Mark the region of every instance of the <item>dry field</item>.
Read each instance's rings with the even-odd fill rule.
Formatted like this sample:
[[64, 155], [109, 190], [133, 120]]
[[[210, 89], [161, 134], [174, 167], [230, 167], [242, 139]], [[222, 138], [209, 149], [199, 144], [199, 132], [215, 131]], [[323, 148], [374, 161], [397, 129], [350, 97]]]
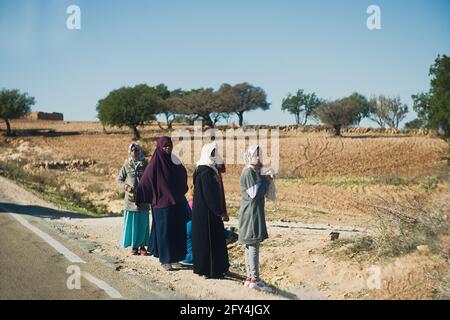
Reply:
[[[447, 197], [450, 193], [447, 160], [449, 150], [448, 143], [436, 137], [399, 134], [347, 133], [344, 137], [336, 138], [325, 132], [308, 133], [292, 130], [287, 132], [280, 131], [280, 172], [276, 179], [277, 203], [268, 203], [267, 218], [271, 224], [269, 240], [264, 243], [261, 259], [262, 275], [289, 298], [386, 298], [427, 299], [435, 297], [439, 279], [448, 267], [449, 241], [444, 239], [438, 251], [417, 250], [397, 257], [361, 258], [356, 254], [345, 254], [351, 239], [375, 232], [380, 219], [371, 206], [381, 200], [393, 205], [419, 203], [425, 209], [439, 203], [448, 211]], [[128, 129], [106, 128], [107, 134], [97, 122], [74, 122], [24, 121], [12, 121], [13, 130], [18, 130], [18, 136], [13, 138], [0, 138], [0, 161], [28, 163], [26, 170], [55, 179], [86, 195], [93, 203], [106, 206], [110, 212], [121, 212], [122, 201], [115, 181], [118, 170], [126, 158], [127, 147], [131, 141], [131, 134]], [[243, 165], [228, 165], [224, 180], [229, 211], [236, 219], [239, 205], [239, 175]], [[75, 159], [92, 159], [96, 164], [77, 170], [48, 170], [31, 166], [36, 163], [48, 161], [71, 161]], [[366, 283], [367, 270], [374, 263], [381, 266], [385, 277], [379, 290], [369, 290]], [[155, 145], [155, 139], [164, 133], [156, 126], [149, 126], [142, 131], [141, 143], [150, 157]], [[110, 245], [111, 239], [104, 235], [104, 249], [115, 252], [124, 264], [123, 271], [132, 269], [119, 248]], [[242, 248], [238, 246], [230, 250], [235, 272], [242, 273]], [[341, 228], [342, 247], [327, 241], [329, 231]], [[182, 286], [176, 289], [195, 295], [195, 290], [188, 290]], [[188, 172], [192, 172], [193, 166], [187, 164]], [[89, 232], [89, 226], [85, 226], [83, 230]]]
[[[336, 138], [324, 133], [291, 133], [280, 133], [280, 177], [277, 182], [278, 204], [269, 208], [276, 218], [289, 218], [296, 221], [309, 222], [328, 222], [341, 220], [348, 216], [353, 218], [361, 215], [353, 199], [363, 202], [373, 194], [387, 194], [395, 198], [407, 195], [426, 192], [429, 183], [435, 183], [435, 177], [447, 168], [445, 158], [448, 152], [448, 146], [443, 140], [436, 138], [408, 136], [403, 137], [393, 136], [350, 135], [343, 138]], [[24, 135], [11, 139], [0, 155], [5, 159], [23, 159], [28, 162], [60, 161], [78, 159], [92, 159], [96, 161], [95, 165], [82, 171], [52, 170], [47, 174], [55, 174], [77, 190], [89, 192], [93, 200], [108, 204], [113, 212], [120, 212], [121, 200], [117, 199], [117, 191], [115, 179], [118, 171], [126, 158], [127, 148], [132, 139], [128, 129], [108, 129], [108, 134], [103, 133], [102, 127], [97, 122], [83, 122], [15, 121], [12, 128], [23, 130]], [[239, 187], [238, 180], [242, 165], [227, 165], [225, 184], [230, 209], [233, 213], [239, 204]], [[156, 145], [155, 140], [163, 133], [156, 125], [143, 130], [142, 144], [150, 157]], [[194, 165], [187, 165], [188, 171], [192, 173]]]

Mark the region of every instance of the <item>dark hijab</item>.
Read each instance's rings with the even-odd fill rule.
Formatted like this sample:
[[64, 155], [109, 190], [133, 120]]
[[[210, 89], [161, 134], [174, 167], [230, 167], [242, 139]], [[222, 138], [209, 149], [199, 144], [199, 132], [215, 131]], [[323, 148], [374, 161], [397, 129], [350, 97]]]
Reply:
[[164, 152], [162, 147], [173, 143], [169, 137], [163, 136], [158, 139], [156, 149], [149, 163], [146, 168], [137, 188], [136, 197], [136, 204], [143, 203], [150, 203], [153, 208], [163, 208], [180, 203], [183, 200], [188, 189], [187, 182], [187, 173], [185, 167], [181, 164], [175, 164], [172, 160], [172, 155]]

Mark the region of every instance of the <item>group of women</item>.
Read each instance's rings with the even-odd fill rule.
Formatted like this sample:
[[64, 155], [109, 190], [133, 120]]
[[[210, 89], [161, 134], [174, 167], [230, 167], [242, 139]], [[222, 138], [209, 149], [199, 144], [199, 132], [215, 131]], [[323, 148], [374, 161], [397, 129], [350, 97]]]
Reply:
[[[229, 269], [229, 262], [223, 222], [229, 220], [226, 208], [225, 196], [221, 174], [226, 170], [215, 143], [204, 145], [193, 176], [193, 199], [189, 205], [186, 195], [188, 190], [187, 171], [179, 159], [172, 153], [173, 145], [170, 138], [163, 136], [157, 140], [157, 146], [150, 161], [146, 162], [142, 148], [135, 142], [128, 147], [128, 157], [121, 169], [118, 178], [119, 187], [125, 192], [124, 207], [124, 225], [122, 243], [122, 247], [132, 247], [132, 255], [152, 255], [158, 258], [164, 270], [173, 270], [173, 263], [191, 260], [194, 273], [210, 278], [223, 278]], [[245, 246], [245, 257], [247, 276], [244, 285], [261, 291], [271, 291], [270, 287], [259, 279], [259, 244], [268, 237], [264, 213], [265, 199], [269, 189], [273, 188], [273, 182], [269, 175], [261, 175], [261, 162], [258, 146], [252, 145], [245, 154], [246, 166], [241, 174], [240, 185], [242, 199], [239, 217], [239, 242]], [[151, 229], [149, 225], [149, 212], [150, 206], [152, 217]]]

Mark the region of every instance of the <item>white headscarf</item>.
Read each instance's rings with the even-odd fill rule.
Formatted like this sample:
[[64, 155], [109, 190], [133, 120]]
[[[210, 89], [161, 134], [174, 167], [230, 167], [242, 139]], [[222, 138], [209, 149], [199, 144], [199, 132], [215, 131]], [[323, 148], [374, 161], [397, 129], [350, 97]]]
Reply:
[[[259, 146], [255, 144], [251, 145], [250, 145], [246, 152], [244, 154], [244, 160], [247, 167], [251, 167], [252, 165], [252, 160], [256, 155], [257, 149], [258, 151]], [[261, 160], [261, 157], [260, 158]]]
[[[218, 172], [216, 166], [215, 166], [217, 162], [217, 144], [215, 143], [209, 143], [211, 144], [206, 144], [202, 147], [201, 156], [199, 160], [196, 164], [197, 167], [203, 165], [211, 167], [214, 171]], [[216, 156], [211, 155], [214, 150], [216, 150]]]

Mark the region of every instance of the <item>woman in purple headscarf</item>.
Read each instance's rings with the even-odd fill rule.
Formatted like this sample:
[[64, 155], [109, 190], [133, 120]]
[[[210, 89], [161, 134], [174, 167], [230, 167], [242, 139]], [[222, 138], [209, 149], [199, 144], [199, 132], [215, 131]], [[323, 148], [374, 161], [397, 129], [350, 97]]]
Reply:
[[180, 261], [184, 259], [186, 255], [186, 221], [187, 217], [186, 210], [186, 201], [185, 194], [188, 190], [187, 181], [187, 174], [186, 170], [177, 157], [172, 154], [173, 145], [170, 138], [163, 136], [158, 139], [156, 149], [139, 183], [136, 193], [136, 203], [150, 203], [152, 210], [152, 222], [150, 239], [149, 254], [159, 257], [160, 262], [165, 270], [173, 270], [172, 263]]

